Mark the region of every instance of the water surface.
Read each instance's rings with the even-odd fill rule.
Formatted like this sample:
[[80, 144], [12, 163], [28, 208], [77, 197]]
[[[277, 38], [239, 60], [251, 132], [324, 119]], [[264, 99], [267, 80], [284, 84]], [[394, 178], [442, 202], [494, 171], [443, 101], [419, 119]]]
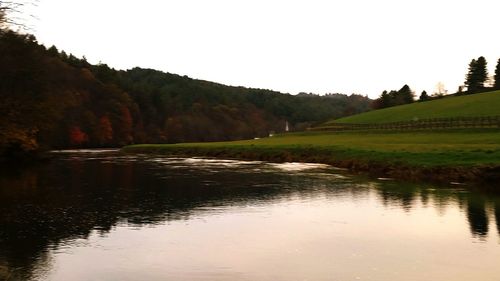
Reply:
[[264, 162], [124, 155], [111, 151], [71, 151], [57, 154], [55, 159], [44, 165], [23, 169], [6, 169], [0, 176], [0, 280], [381, 280], [500, 280], [500, 199], [497, 195], [469, 191], [464, 187], [441, 187], [425, 184], [418, 185], [382, 180], [368, 180], [325, 165], [292, 163], [276, 164]]

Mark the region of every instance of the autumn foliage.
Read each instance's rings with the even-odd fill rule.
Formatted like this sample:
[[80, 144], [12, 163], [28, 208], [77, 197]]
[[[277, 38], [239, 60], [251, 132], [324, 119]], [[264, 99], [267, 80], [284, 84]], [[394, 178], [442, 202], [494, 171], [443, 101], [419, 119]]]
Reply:
[[88, 140], [88, 135], [79, 128], [81, 127], [76, 126], [72, 126], [74, 127], [71, 127], [69, 135], [70, 143], [73, 146], [79, 146], [87, 142]]
[[99, 120], [98, 137], [99, 143], [102, 145], [110, 145], [113, 138], [113, 131], [111, 123], [108, 117], [106, 116], [102, 116]]
[[104, 64], [92, 65], [85, 60], [59, 50], [53, 46], [48, 49], [38, 43], [33, 36], [17, 34], [11, 31], [0, 30], [0, 52], [2, 60], [0, 64], [0, 158], [13, 151], [30, 152], [42, 149], [59, 149], [77, 147], [116, 147], [133, 143], [161, 143], [233, 140], [266, 136], [270, 131], [281, 132], [285, 129], [284, 125], [287, 120], [292, 130], [298, 130], [330, 118], [343, 116], [344, 112], [355, 113], [367, 110], [370, 102], [368, 98], [357, 95], [348, 96], [337, 94], [322, 96], [304, 93], [295, 96], [267, 90], [228, 86], [148, 69], [135, 68], [125, 71], [117, 71]]

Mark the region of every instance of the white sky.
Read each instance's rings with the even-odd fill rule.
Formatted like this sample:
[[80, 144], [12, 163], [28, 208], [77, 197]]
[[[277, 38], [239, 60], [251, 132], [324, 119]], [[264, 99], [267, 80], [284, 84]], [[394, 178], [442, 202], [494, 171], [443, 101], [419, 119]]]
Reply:
[[423, 89], [433, 93], [437, 83], [441, 81], [450, 92], [454, 92], [464, 79], [469, 61], [482, 55], [486, 57], [491, 75], [500, 54], [500, 37], [498, 36], [500, 0], [455, 1], [431, 0], [407, 1], [403, 0], [297, 1], [180, 0], [176, 1], [156, 0], [129, 1], [125, 0], [39, 0], [38, 8], [33, 12], [38, 18], [32, 25], [39, 41], [47, 46], [54, 45], [79, 57], [85, 55], [91, 63], [103, 62], [120, 70], [140, 66], [226, 84], [271, 89], [295, 94], [301, 91], [323, 94], [328, 92], [355, 93], [376, 97], [384, 90], [399, 89], [406, 83], [419, 94]]

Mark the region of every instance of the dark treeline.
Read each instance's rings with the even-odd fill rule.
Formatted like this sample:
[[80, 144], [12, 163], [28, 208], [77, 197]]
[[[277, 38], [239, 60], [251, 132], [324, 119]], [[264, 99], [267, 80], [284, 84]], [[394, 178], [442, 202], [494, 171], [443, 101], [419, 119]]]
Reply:
[[0, 111], [2, 115], [0, 122], [0, 155], [12, 155], [25, 152], [54, 148], [87, 147], [109, 147], [137, 143], [168, 143], [194, 141], [219, 141], [243, 139], [266, 136], [270, 131], [281, 132], [285, 130], [285, 122], [289, 123], [291, 130], [300, 130], [325, 120], [357, 113], [368, 110], [371, 100], [365, 96], [334, 94], [322, 96], [311, 94], [290, 95], [268, 90], [233, 87], [149, 69], [135, 68], [127, 71], [115, 70], [104, 64], [92, 65], [86, 61], [52, 47], [48, 49], [38, 43], [34, 37], [4, 30], [0, 34]]
[[414, 102], [414, 95], [412, 91], [408, 85], [404, 85], [399, 91], [393, 90], [389, 92], [385, 91], [382, 93], [380, 97], [373, 102], [372, 107], [375, 109], [379, 109], [389, 107], [406, 104]]

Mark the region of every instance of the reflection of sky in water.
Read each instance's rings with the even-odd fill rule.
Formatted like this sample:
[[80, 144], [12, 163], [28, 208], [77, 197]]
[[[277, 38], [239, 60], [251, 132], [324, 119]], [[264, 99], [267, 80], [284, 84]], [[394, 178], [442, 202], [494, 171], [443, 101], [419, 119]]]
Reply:
[[198, 158], [154, 158], [148, 160], [153, 162], [181, 167], [200, 168], [200, 169], [214, 167], [245, 168], [249, 166], [255, 166], [260, 168], [267, 167], [268, 169], [272, 168], [285, 171], [301, 171], [313, 169], [323, 169], [330, 168], [331, 166], [324, 164], [291, 162], [281, 163], [268, 163], [260, 161], [227, 160], [225, 159], [216, 159]]
[[323, 164], [307, 163], [287, 162], [285, 163], [271, 163], [267, 164], [271, 166], [284, 171], [302, 171], [306, 170], [324, 168], [328, 168], [329, 166], [330, 165]]
[[45, 167], [16, 176], [0, 177], [0, 280], [3, 267], [14, 272], [14, 277], [35, 280], [497, 280], [500, 275], [500, 239], [499, 235], [500, 203], [498, 196], [481, 194], [459, 189], [366, 180], [325, 165], [297, 163], [274, 164], [265, 162], [192, 158], [169, 158], [80, 152], [65, 154]]

